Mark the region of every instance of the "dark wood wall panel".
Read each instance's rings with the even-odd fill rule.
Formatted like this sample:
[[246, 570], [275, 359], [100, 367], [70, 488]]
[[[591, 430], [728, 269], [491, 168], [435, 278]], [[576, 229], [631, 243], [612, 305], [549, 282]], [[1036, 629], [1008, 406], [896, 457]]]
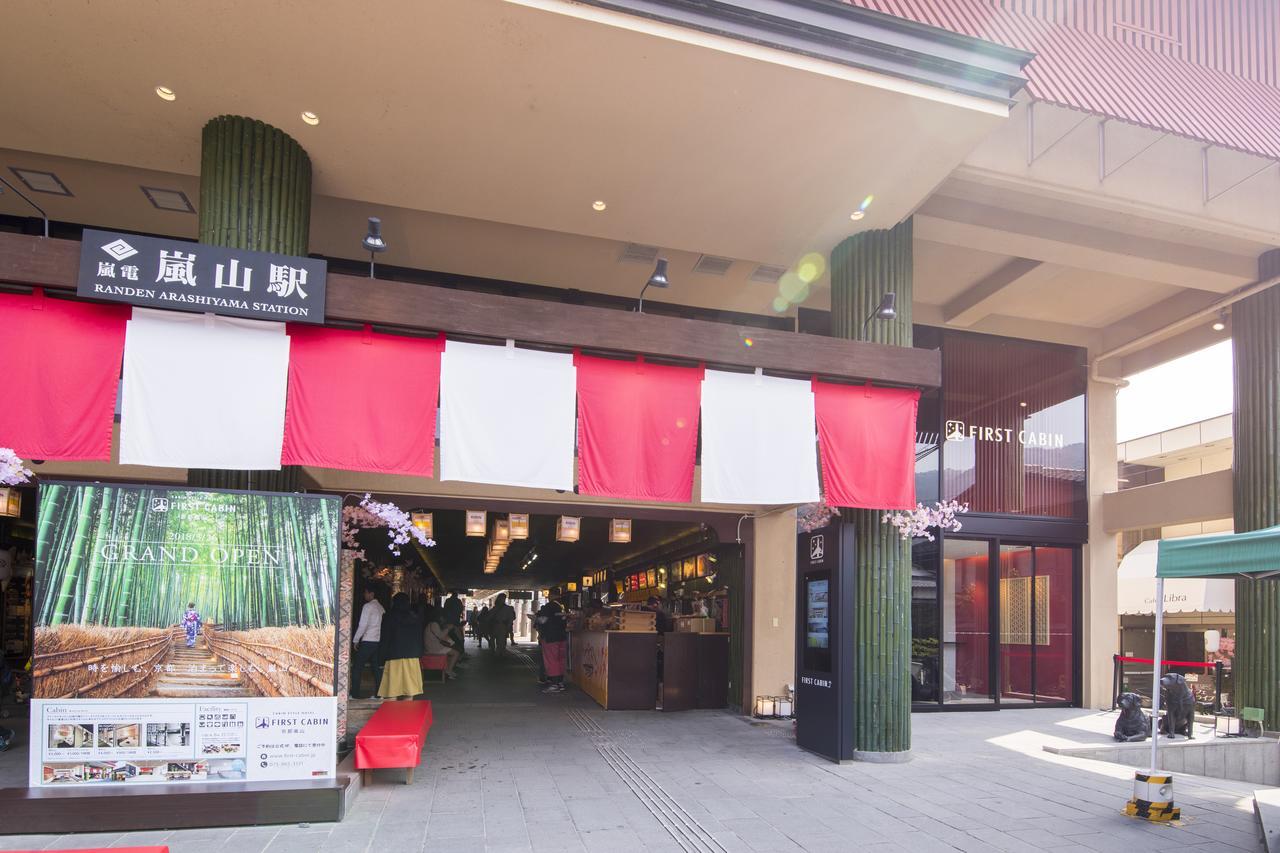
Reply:
[[[771, 371], [928, 388], [937, 387], [942, 377], [938, 352], [681, 318], [636, 314], [631, 312], [335, 274], [328, 275], [326, 319], [440, 332], [453, 335], [516, 340], [523, 343], [560, 347], [575, 347], [698, 361], [717, 366], [759, 367]], [[79, 242], [0, 233], [0, 282], [74, 290], [78, 270]]]

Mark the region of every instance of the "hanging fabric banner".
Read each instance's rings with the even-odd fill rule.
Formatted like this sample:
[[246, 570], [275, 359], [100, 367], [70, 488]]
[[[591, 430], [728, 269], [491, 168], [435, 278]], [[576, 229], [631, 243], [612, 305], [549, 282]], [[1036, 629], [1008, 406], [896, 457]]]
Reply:
[[701, 497], [704, 502], [772, 505], [815, 502], [819, 497], [813, 393], [810, 382], [749, 374], [739, 374], [708, 370], [702, 384], [702, 460]]
[[382, 473], [431, 477], [434, 472], [435, 428], [443, 338], [425, 339], [357, 331], [290, 325], [289, 381], [282, 463]]
[[46, 298], [39, 288], [32, 294], [0, 294], [0, 328], [4, 329], [4, 364], [5, 402], [0, 407], [0, 447], [9, 447], [26, 460], [109, 460], [112, 432], [128, 308]]
[[579, 491], [584, 494], [633, 500], [691, 502], [697, 443], [701, 369], [659, 365], [578, 355], [577, 364]]
[[120, 463], [170, 467], [241, 470], [268, 470], [280, 467], [290, 342], [281, 323], [134, 308], [126, 332], [120, 448]]
[[565, 490], [573, 489], [575, 390], [573, 355], [448, 341], [442, 354], [440, 387], [441, 449], [441, 480]]
[[841, 385], [814, 381], [814, 389], [825, 500], [831, 506], [889, 510], [902, 510], [915, 508], [915, 436], [919, 391], [912, 389], [879, 388], [868, 385]]

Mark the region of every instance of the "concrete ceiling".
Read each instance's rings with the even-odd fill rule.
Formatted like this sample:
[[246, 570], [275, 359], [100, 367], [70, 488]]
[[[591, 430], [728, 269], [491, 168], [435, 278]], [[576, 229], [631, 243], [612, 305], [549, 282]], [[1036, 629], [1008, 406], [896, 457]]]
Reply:
[[[886, 79], [735, 47], [732, 43], [625, 16], [590, 21], [576, 3], [455, 0], [358, 5], [333, 0], [307, 5], [226, 0], [210, 15], [178, 15], [158, 0], [124, 0], [62, 12], [50, 4], [20, 4], [7, 12], [6, 72], [0, 98], [0, 171], [13, 166], [55, 171], [75, 196], [33, 195], [56, 220], [195, 237], [196, 216], [154, 209], [140, 186], [180, 189], [198, 206], [199, 129], [210, 116], [234, 112], [259, 118], [292, 133], [312, 155], [316, 175], [311, 250], [358, 260], [366, 216], [380, 214], [391, 249], [378, 260], [393, 265], [634, 297], [649, 269], [619, 259], [629, 242], [656, 247], [670, 260], [673, 287], [658, 296], [664, 302], [767, 314], [779, 288], [749, 279], [760, 263], [787, 267], [859, 230], [886, 227], [915, 212], [916, 321], [1106, 348], [1187, 314], [1255, 278], [1257, 256], [1280, 239], [1251, 183], [1208, 205], [1200, 203], [1198, 161], [1178, 141], [1113, 138], [1112, 164], [1138, 150], [1137, 158], [1099, 186], [1091, 134], [1079, 130], [1045, 153], [1055, 135], [1079, 124], [1078, 117], [1041, 110], [1039, 160], [1026, 162], [1024, 123], [943, 93], [910, 92]], [[702, 252], [735, 260], [722, 277], [693, 272]], [[0, 192], [0, 214], [30, 215], [20, 198]], [[827, 308], [826, 277], [818, 278], [804, 306]], [[848, 214], [868, 193], [876, 196], [865, 220], [854, 223]], [[179, 95], [171, 104], [153, 94], [160, 83]], [[300, 121], [303, 109], [320, 114], [318, 127]], [[49, 64], [46, 46], [57, 43], [62, 60]]]
[[[861, 73], [861, 82], [741, 55], [680, 39], [575, 17], [575, 4], [545, 4], [542, 9], [494, 0], [280, 3], [227, 0], [205, 14], [180, 14], [157, 0], [79, 6], [73, 16], [54, 4], [23, 4], [6, 10], [7, 43], [5, 85], [0, 93], [0, 147], [185, 175], [198, 174], [200, 129], [211, 116], [232, 112], [259, 118], [294, 135], [314, 159], [316, 193], [334, 198], [777, 264], [790, 264], [806, 251], [824, 251], [852, 230], [849, 214], [868, 193], [877, 198], [861, 228], [884, 227], [902, 219], [1002, 118], [1002, 110], [938, 91], [932, 98], [905, 94], [898, 82]], [[158, 83], [174, 89], [178, 100], [166, 103], [153, 93]], [[303, 109], [319, 114], [318, 127], [301, 122]]]

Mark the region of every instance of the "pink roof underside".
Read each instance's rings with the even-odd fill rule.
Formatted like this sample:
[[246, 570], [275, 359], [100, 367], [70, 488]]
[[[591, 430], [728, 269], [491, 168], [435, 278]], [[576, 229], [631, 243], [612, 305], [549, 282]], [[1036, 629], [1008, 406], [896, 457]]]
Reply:
[[[1280, 89], [1170, 53], [1192, 53], [1205, 36], [1194, 28], [1215, 28], [1212, 38], [1223, 54], [1253, 52], [1275, 64], [1277, 38], [1270, 15], [1264, 22], [1265, 39], [1247, 22], [1214, 21], [1210, 15], [1183, 22], [1177, 42], [1164, 35], [1133, 39], [1134, 28], [1115, 18], [1066, 22], [1036, 17], [982, 0], [844, 0], [844, 2], [1037, 54], [1024, 71], [1029, 80], [1027, 91], [1033, 98], [1256, 155], [1280, 159]], [[1027, 5], [1035, 0], [1003, 0], [1009, 6]], [[1179, 29], [1160, 21], [1163, 29], [1177, 33]], [[1155, 6], [1162, 0], [1137, 0]], [[1129, 38], [1154, 47], [1130, 43]]]

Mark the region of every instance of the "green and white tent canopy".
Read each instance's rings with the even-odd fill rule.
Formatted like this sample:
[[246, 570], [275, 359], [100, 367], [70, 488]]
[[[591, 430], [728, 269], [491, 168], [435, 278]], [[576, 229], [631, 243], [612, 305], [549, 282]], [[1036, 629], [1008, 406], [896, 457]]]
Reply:
[[1280, 526], [1248, 532], [1159, 541], [1156, 574], [1157, 578], [1196, 578], [1229, 576], [1246, 577], [1280, 577]]

